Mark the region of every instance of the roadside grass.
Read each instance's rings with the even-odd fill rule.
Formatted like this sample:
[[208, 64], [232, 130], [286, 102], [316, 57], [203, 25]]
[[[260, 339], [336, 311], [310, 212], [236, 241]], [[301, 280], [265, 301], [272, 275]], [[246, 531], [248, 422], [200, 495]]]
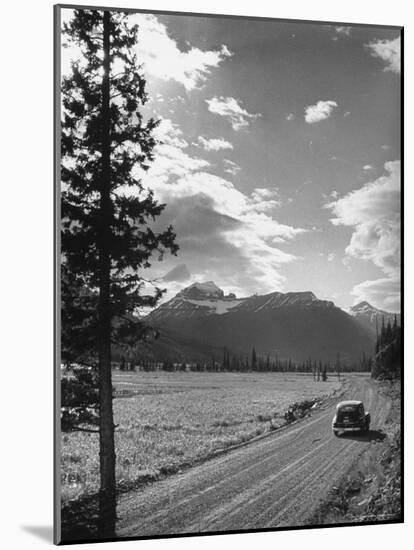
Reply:
[[[336, 377], [330, 377], [327, 382], [314, 382], [312, 375], [281, 373], [139, 373], [115, 373], [114, 380], [115, 389], [123, 396], [114, 400], [114, 413], [116, 426], [117, 482], [120, 489], [127, 489], [137, 483], [156, 479], [161, 475], [176, 472], [231, 446], [245, 442], [270, 430], [274, 430], [286, 423], [284, 413], [292, 403], [330, 395], [341, 386]], [[62, 434], [61, 474], [62, 504], [96, 493], [99, 486], [99, 443], [97, 433], [74, 432]]]
[[307, 519], [306, 524], [311, 525], [323, 525], [341, 523], [359, 523], [377, 521], [400, 521], [402, 517], [401, 504], [401, 391], [400, 382], [384, 382], [378, 382], [379, 390], [392, 399], [392, 404], [390, 413], [384, 428], [385, 438], [380, 441], [373, 441], [365, 451], [358, 457], [350, 470], [338, 486], [333, 488], [327, 499], [320, 506], [311, 517]]

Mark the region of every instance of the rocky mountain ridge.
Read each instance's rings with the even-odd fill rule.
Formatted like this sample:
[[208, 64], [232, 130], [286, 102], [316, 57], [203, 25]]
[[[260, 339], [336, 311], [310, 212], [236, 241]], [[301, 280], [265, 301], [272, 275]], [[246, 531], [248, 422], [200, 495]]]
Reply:
[[185, 288], [174, 297], [161, 305], [149, 314], [148, 319], [152, 321], [160, 321], [175, 318], [192, 318], [205, 316], [213, 314], [221, 315], [226, 313], [242, 311], [252, 313], [284, 307], [297, 306], [334, 307], [333, 301], [319, 300], [312, 291], [282, 293], [278, 291], [263, 295], [253, 295], [248, 297], [238, 298], [233, 292], [226, 295], [212, 280], [205, 283], [195, 283]]

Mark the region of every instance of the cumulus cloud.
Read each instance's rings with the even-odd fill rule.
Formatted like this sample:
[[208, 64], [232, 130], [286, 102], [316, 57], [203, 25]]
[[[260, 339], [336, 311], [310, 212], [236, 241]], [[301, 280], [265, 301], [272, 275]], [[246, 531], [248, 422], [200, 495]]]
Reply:
[[232, 150], [234, 146], [230, 142], [222, 138], [218, 138], [206, 139], [199, 135], [197, 144], [203, 148], [207, 152], [223, 150], [229, 149]]
[[279, 192], [278, 188], [274, 187], [275, 188], [255, 188], [252, 194], [252, 196], [253, 200], [258, 201], [265, 199], [270, 199], [279, 196]]
[[400, 165], [399, 161], [385, 163], [385, 170], [387, 174], [372, 182], [366, 184], [360, 189], [351, 192], [339, 199], [326, 205], [337, 216], [331, 220], [334, 225], [343, 225], [355, 228], [346, 251], [350, 256], [371, 261], [385, 272], [390, 274], [399, 269], [400, 261]]
[[203, 85], [212, 69], [216, 68], [228, 57], [232, 55], [226, 45], [222, 45], [216, 50], [203, 51], [196, 47], [192, 47], [185, 51], [180, 48], [175, 40], [170, 36], [166, 27], [156, 16], [148, 14], [135, 14], [130, 16], [131, 24], [139, 24], [139, 39], [137, 49], [139, 62], [143, 64], [146, 73], [163, 80], [173, 80], [183, 85], [188, 92]]
[[286, 115], [286, 119], [287, 121], [291, 121], [294, 120], [295, 117], [293, 113], [290, 113]]
[[[131, 14], [128, 19], [130, 25], [138, 25], [138, 42], [136, 48], [137, 57], [146, 74], [165, 81], [174, 81], [182, 85], [188, 92], [195, 89], [202, 87], [213, 70], [219, 67], [225, 60], [233, 55], [226, 45], [218, 45], [216, 50], [202, 50], [196, 47], [190, 47], [184, 51], [169, 33], [167, 27], [155, 15], [147, 14]], [[81, 58], [81, 50], [72, 44], [71, 48], [62, 48], [62, 74], [67, 74], [70, 69], [70, 62]], [[64, 21], [69, 22], [73, 17], [73, 9], [64, 9], [62, 12]], [[159, 102], [163, 102], [164, 98], [159, 94], [155, 99]], [[121, 60], [115, 60], [114, 70]]]
[[298, 258], [281, 249], [280, 245], [285, 244], [306, 230], [279, 223], [269, 214], [270, 206], [275, 207], [277, 191], [257, 188], [249, 195], [241, 192], [229, 181], [203, 171], [198, 171], [168, 182], [158, 179], [151, 184], [158, 198], [167, 204], [164, 214], [160, 219], [161, 224], [172, 223], [177, 234], [177, 241], [180, 245], [179, 260], [187, 265], [194, 279], [213, 279], [219, 284], [243, 294], [259, 291], [263, 292], [281, 288], [284, 278], [281, 273], [281, 266]]
[[239, 101], [232, 97], [215, 97], [205, 100], [208, 105], [208, 108], [211, 113], [227, 118], [231, 124], [233, 129], [237, 131], [248, 126], [250, 121], [254, 120], [261, 116], [261, 114], [252, 114], [250, 113], [240, 105]]
[[[165, 257], [161, 266], [154, 262], [149, 273], [150, 278], [161, 279], [179, 263], [186, 265], [191, 275], [187, 283], [197, 280], [214, 280], [226, 290], [244, 294], [281, 290], [285, 279], [282, 273], [282, 266], [299, 258], [283, 249], [293, 239], [307, 230], [280, 223], [274, 217], [272, 211], [280, 204], [277, 188], [256, 187], [249, 193], [242, 192], [230, 181], [207, 172], [210, 165], [206, 160], [188, 154], [189, 146], [178, 126], [168, 119], [163, 121], [157, 129], [157, 138], [162, 142], [156, 146], [155, 159], [148, 172], [136, 174], [142, 179], [143, 186], [152, 189], [157, 199], [166, 205], [164, 212], [152, 223], [155, 231], [172, 224], [177, 235], [177, 242], [180, 248], [177, 258]], [[166, 298], [178, 288], [179, 282], [164, 280], [169, 289]], [[236, 164], [228, 160], [224, 165], [231, 169], [238, 169]]]
[[372, 56], [377, 57], [384, 61], [385, 63], [384, 71], [390, 71], [396, 73], [400, 73], [400, 60], [401, 52], [400, 37], [393, 40], [376, 40], [365, 45], [370, 51]]
[[224, 159], [224, 172], [230, 174], [234, 176], [238, 174], [241, 169], [239, 165], [238, 165], [234, 162], [228, 159]]
[[255, 188], [251, 195], [251, 199], [253, 203], [255, 211], [265, 212], [270, 210], [281, 205], [281, 202], [279, 198], [279, 190], [276, 188], [268, 189], [270, 188]]
[[392, 277], [390, 278], [382, 278], [375, 280], [367, 280], [357, 285], [353, 288], [352, 293], [355, 297], [355, 303], [366, 301], [379, 308], [394, 312], [399, 312], [401, 307], [401, 302], [400, 279], [397, 277]]
[[150, 172], [152, 183], [156, 180], [166, 181], [171, 177], [180, 177], [209, 166], [209, 162], [204, 159], [191, 156], [184, 150], [188, 147], [188, 143], [184, 138], [181, 129], [169, 119], [164, 119], [156, 129], [155, 134], [156, 139], [160, 142], [155, 148], [155, 159], [151, 166]]
[[338, 107], [337, 101], [329, 100], [319, 100], [315, 105], [311, 105], [305, 108], [305, 120], [308, 124], [312, 124], [326, 119], [330, 117], [334, 109]]
[[[399, 280], [400, 262], [400, 161], [385, 162], [385, 174], [374, 181], [366, 184], [361, 188], [351, 192], [339, 199], [326, 205], [336, 216], [330, 221], [335, 225], [341, 225], [354, 228], [350, 241], [345, 251], [347, 256], [369, 261], [381, 269], [386, 277], [375, 281], [367, 281], [354, 288], [355, 292], [359, 295], [376, 292], [377, 302], [380, 290], [384, 291], [390, 286], [386, 281], [393, 282], [394, 287]], [[383, 300], [388, 300], [388, 296], [383, 295]], [[391, 299], [395, 301], [394, 293]]]

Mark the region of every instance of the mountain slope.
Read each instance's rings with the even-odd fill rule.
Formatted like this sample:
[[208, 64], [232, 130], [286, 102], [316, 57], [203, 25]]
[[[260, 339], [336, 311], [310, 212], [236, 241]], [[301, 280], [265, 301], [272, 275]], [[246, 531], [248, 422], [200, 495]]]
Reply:
[[392, 325], [396, 316], [397, 324], [401, 325], [401, 318], [400, 314], [395, 314], [376, 308], [367, 302], [363, 301], [351, 307], [349, 312], [359, 323], [370, 331], [375, 336], [377, 332], [377, 327], [381, 328], [382, 320], [386, 325], [389, 321]]
[[191, 319], [214, 314], [220, 315], [241, 304], [245, 299], [237, 299], [234, 294], [230, 294], [226, 297], [223, 292], [214, 282], [210, 281], [205, 283], [195, 283], [179, 292], [175, 297], [161, 305], [148, 315], [149, 322], [161, 322], [168, 320], [180, 318]]
[[189, 287], [148, 315], [148, 320], [160, 330], [161, 337], [159, 341], [165, 355], [169, 353], [167, 339], [175, 342], [174, 354], [179, 354], [179, 348], [185, 348], [185, 354], [181, 358], [192, 359], [191, 352], [195, 359], [206, 353], [221, 353], [225, 347], [235, 354], [250, 354], [253, 346], [258, 353], [301, 361], [309, 358], [334, 361], [338, 352], [342, 359], [350, 361], [358, 360], [363, 353], [372, 353], [374, 338], [371, 332], [352, 317], [329, 301], [320, 300], [311, 292], [275, 293], [238, 299], [233, 295], [226, 296], [214, 283], [204, 287], [200, 285]]

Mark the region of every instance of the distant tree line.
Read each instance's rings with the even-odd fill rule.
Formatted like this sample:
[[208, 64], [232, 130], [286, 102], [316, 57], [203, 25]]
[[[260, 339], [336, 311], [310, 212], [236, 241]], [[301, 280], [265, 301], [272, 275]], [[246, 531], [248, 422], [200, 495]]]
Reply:
[[325, 361], [309, 358], [303, 361], [296, 361], [289, 358], [280, 358], [277, 353], [273, 354], [258, 353], [253, 346], [251, 353], [232, 353], [226, 348], [218, 355], [212, 354], [209, 359], [200, 360], [193, 360], [180, 357], [175, 358], [167, 357], [160, 360], [156, 360], [145, 358], [129, 358], [121, 357], [118, 366], [121, 371], [132, 370], [152, 371], [159, 370], [167, 372], [182, 372], [186, 371], [199, 372], [292, 372], [313, 374], [315, 380], [327, 381], [328, 374], [340, 377], [343, 372], [370, 372], [372, 367], [373, 359], [363, 354], [357, 362], [342, 361], [338, 352], [335, 361]]

